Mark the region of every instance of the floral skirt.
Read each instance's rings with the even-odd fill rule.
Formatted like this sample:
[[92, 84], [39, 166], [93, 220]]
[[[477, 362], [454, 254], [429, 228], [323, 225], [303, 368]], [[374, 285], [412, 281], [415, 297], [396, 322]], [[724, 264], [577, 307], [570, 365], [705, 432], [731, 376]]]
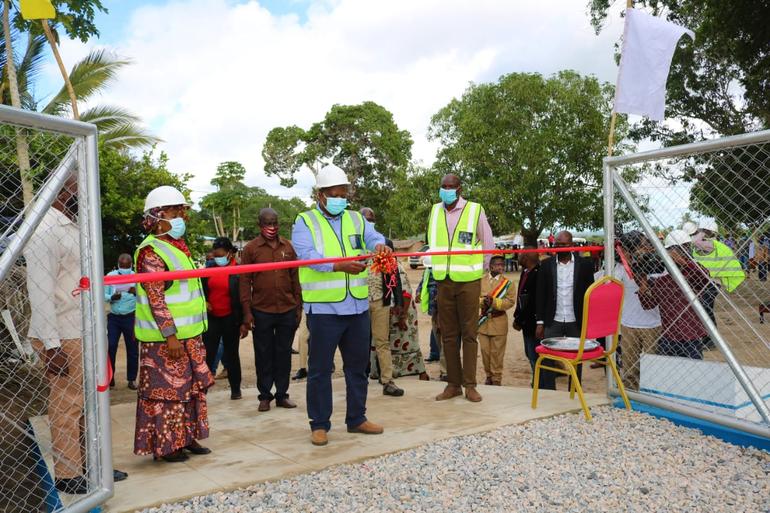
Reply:
[[[389, 336], [392, 359], [392, 369], [394, 378], [411, 375], [420, 374], [426, 371], [423, 357], [419, 344], [417, 311], [414, 302], [411, 302], [407, 315], [406, 330], [402, 330], [398, 325], [398, 318], [392, 314], [390, 318], [390, 329]], [[370, 377], [379, 379], [379, 369], [375, 347], [373, 343], [370, 347], [371, 361], [371, 368]]]
[[205, 361], [205, 351], [201, 335], [193, 338], [180, 340], [184, 349], [183, 357], [175, 360], [168, 357], [167, 343], [140, 343], [140, 363], [139, 384], [136, 419], [134, 453], [138, 455], [154, 455], [158, 457], [168, 455], [190, 444], [195, 440], [207, 438], [209, 431], [205, 391], [215, 383]]

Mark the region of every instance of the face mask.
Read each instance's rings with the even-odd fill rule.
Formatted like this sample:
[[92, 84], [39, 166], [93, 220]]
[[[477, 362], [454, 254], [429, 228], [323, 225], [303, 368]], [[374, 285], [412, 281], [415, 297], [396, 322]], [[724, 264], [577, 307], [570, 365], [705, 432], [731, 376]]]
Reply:
[[326, 196], [326, 209], [331, 215], [335, 216], [340, 214], [346, 209], [347, 205], [347, 198], [342, 198], [330, 197]]
[[171, 224], [171, 229], [166, 233], [170, 236], [175, 239], [180, 239], [185, 233], [186, 229], [186, 225], [185, 221], [182, 217], [177, 217], [167, 221]]
[[118, 268], [118, 273], [123, 275], [127, 274], [131, 274], [132, 270], [131, 268]]
[[261, 229], [261, 233], [264, 238], [270, 240], [272, 240], [276, 238], [278, 231], [278, 227], [276, 226], [268, 226], [266, 227], [262, 227]]
[[225, 256], [221, 257], [215, 257], [214, 260], [217, 266], [227, 266], [229, 263], [229, 257]]
[[445, 205], [449, 205], [453, 203], [457, 200], [457, 189], [448, 189], [440, 188], [439, 193], [440, 198], [444, 203]]

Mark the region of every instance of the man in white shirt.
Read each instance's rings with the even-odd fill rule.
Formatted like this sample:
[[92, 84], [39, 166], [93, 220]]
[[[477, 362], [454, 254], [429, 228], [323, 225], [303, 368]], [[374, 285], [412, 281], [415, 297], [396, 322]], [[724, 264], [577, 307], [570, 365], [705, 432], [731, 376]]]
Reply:
[[658, 307], [646, 311], [642, 306], [637, 294], [639, 287], [628, 275], [622, 263], [616, 263], [614, 270], [614, 277], [622, 281], [624, 286], [624, 298], [621, 322], [621, 357], [622, 365], [620, 369], [621, 378], [625, 387], [635, 391], [639, 390], [640, 368], [640, 358], [643, 353], [653, 353], [661, 333], [661, 321]]
[[[535, 335], [537, 339], [556, 337], [580, 337], [585, 292], [593, 282], [593, 264], [590, 259], [580, 257], [577, 253], [567, 252], [560, 252], [554, 257], [550, 257], [541, 263], [537, 285], [536, 306], [537, 325]], [[569, 231], [561, 231], [555, 236], [554, 248], [573, 246], [572, 235]], [[541, 388], [555, 389], [555, 374], [548, 371], [540, 381], [546, 385]], [[579, 378], [582, 372], [582, 364], [576, 369]]]
[[[45, 364], [46, 379], [49, 385], [48, 412], [52, 441], [56, 490], [70, 494], [88, 494], [88, 484], [83, 475], [85, 462], [82, 445], [84, 414], [82, 332], [80, 298], [71, 296], [81, 277], [80, 246], [80, 233], [77, 223], [77, 181], [73, 176], [65, 185], [28, 242], [23, 253], [27, 267], [27, 286], [31, 310], [31, 316], [28, 336]], [[126, 473], [115, 471], [115, 481], [125, 479]]]

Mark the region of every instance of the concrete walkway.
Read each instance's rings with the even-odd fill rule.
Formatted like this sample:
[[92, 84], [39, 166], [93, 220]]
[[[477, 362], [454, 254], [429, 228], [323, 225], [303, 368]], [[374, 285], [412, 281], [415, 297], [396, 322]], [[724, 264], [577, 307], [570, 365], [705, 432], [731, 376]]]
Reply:
[[[304, 384], [292, 385], [292, 396], [300, 405], [295, 410], [275, 409], [265, 413], [257, 413], [256, 389], [245, 389], [243, 400], [229, 401], [229, 392], [220, 391], [209, 394], [210, 438], [201, 443], [213, 450], [212, 455], [192, 457], [185, 463], [168, 464], [132, 455], [135, 404], [124, 404], [112, 406], [114, 466], [130, 474], [128, 480], [115, 484], [115, 497], [106, 504], [105, 512], [132, 511], [197, 495], [244, 487], [260, 481], [276, 479], [403, 450], [448, 437], [488, 431], [504, 425], [522, 423], [532, 419], [579, 410], [579, 400], [570, 400], [567, 392], [541, 391], [537, 411], [530, 408], [531, 390], [522, 388], [479, 386], [484, 399], [481, 403], [471, 403], [461, 397], [445, 402], [436, 402], [433, 397], [443, 389], [444, 383], [434, 381], [426, 382], [405, 378], [397, 383], [407, 391], [403, 398], [384, 397], [378, 384], [370, 385], [367, 416], [373, 421], [385, 425], [385, 434], [377, 436], [347, 434], [344, 424], [344, 379], [334, 380], [335, 406], [328, 446], [316, 448], [310, 444], [304, 397]], [[607, 404], [606, 396], [589, 393], [586, 398], [590, 406]], [[585, 422], [582, 416], [575, 416], [575, 422]]]

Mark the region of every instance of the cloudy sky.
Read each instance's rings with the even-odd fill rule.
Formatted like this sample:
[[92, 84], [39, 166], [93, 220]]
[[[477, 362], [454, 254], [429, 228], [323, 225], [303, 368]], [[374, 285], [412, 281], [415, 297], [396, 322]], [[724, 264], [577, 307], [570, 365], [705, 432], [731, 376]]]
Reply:
[[[109, 15], [100, 15], [96, 21], [102, 35], [86, 44], [64, 40], [61, 50], [68, 68], [95, 47], [105, 47], [133, 62], [99, 101], [113, 103], [135, 111], [164, 142], [160, 147], [169, 154], [171, 170], [195, 174], [192, 184], [195, 200], [213, 188], [208, 184], [219, 161], [238, 160], [247, 167], [247, 182], [282, 196], [306, 196], [313, 179], [309, 172], [303, 173], [297, 186], [288, 190], [264, 175], [260, 150], [270, 128], [293, 124], [305, 127], [321, 119], [334, 103], [353, 104], [372, 99], [392, 111], [399, 126], [410, 131], [414, 138], [413, 158], [431, 164], [437, 147], [425, 138], [430, 117], [472, 82], [492, 81], [508, 72], [538, 72], [546, 75], [568, 68], [614, 83], [613, 45], [622, 31], [619, 3], [602, 33], [597, 37], [589, 24], [586, 0], [217, 0], [105, 0]], [[51, 94], [61, 84], [58, 70], [51, 61], [40, 95]]]

